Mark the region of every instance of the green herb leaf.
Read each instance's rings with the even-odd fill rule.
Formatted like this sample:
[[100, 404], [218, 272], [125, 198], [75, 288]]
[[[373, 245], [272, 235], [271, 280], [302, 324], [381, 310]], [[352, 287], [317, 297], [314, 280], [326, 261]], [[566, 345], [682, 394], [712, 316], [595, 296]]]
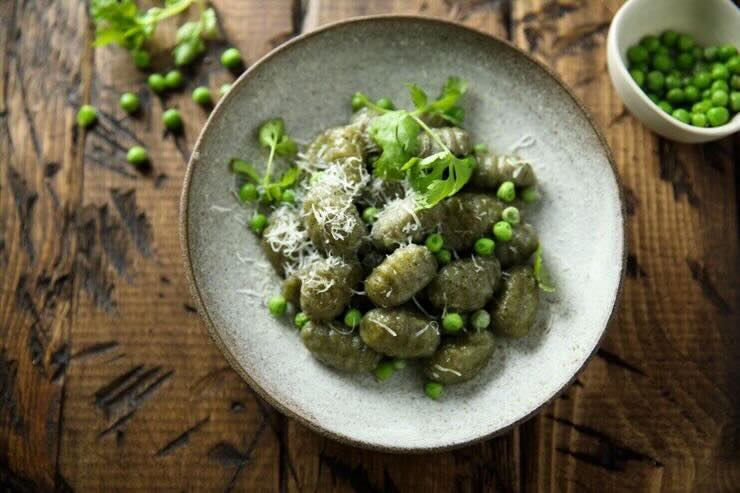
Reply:
[[387, 179], [398, 180], [404, 178], [401, 168], [418, 150], [417, 138], [421, 128], [409, 113], [403, 110], [389, 111], [373, 120], [369, 130], [373, 139], [383, 151], [381, 155], [373, 164], [375, 175]]
[[422, 159], [418, 158], [412, 158], [401, 168], [408, 171], [409, 182], [417, 193], [417, 203], [420, 208], [430, 208], [442, 200], [457, 193], [469, 181], [476, 164], [475, 159], [471, 156], [461, 159], [456, 157], [447, 151], [443, 151]]
[[291, 186], [296, 182], [300, 175], [301, 171], [298, 167], [292, 167], [285, 171], [278, 182], [278, 185], [283, 188], [287, 188]]
[[291, 156], [297, 154], [297, 145], [291, 138], [284, 134], [280, 139], [280, 141], [276, 144], [275, 151], [278, 155], [287, 156]]
[[239, 173], [245, 175], [250, 178], [257, 183], [259, 183], [261, 179], [259, 175], [256, 171], [252, 165], [243, 160], [236, 158], [232, 158], [230, 162], [230, 166], [233, 172]]
[[277, 146], [284, 135], [284, 121], [280, 118], [269, 120], [262, 125], [259, 130], [258, 137], [259, 143], [264, 147], [270, 147]]
[[545, 267], [542, 256], [542, 248], [540, 244], [535, 253], [533, 267], [533, 274], [538, 283], [540, 289], [546, 292], [554, 292], [556, 288], [549, 272]]
[[425, 109], [427, 105], [428, 97], [426, 93], [417, 85], [411, 83], [407, 83], [406, 86], [409, 89], [412, 102], [417, 109]]
[[456, 105], [457, 102], [467, 89], [467, 81], [456, 77], [450, 77], [443, 87], [439, 97], [435, 101], [427, 102], [426, 94], [417, 86], [413, 84], [406, 84], [411, 93], [411, 98], [417, 108], [417, 114], [425, 113], [432, 114], [436, 114], [455, 125], [462, 125], [465, 115], [464, 109]]

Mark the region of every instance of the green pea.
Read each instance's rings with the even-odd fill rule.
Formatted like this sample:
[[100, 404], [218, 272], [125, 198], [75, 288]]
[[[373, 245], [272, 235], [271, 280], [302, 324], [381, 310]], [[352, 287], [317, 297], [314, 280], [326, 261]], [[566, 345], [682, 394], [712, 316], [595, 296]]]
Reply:
[[[489, 150], [485, 144], [482, 144], [478, 143], [480, 144], [475, 144], [473, 150], [475, 155], [483, 155], [488, 154]], [[643, 73], [643, 77], [644, 79], [644, 75]]]
[[732, 91], [730, 94], [730, 108], [734, 113], [740, 112], [740, 91]]
[[706, 113], [712, 106], [711, 101], [707, 100], [703, 100], [699, 102], [698, 102], [693, 105], [691, 109], [693, 113]]
[[287, 301], [282, 295], [278, 295], [273, 297], [268, 300], [268, 308], [271, 314], [276, 317], [284, 315], [287, 309]]
[[258, 235], [260, 235], [267, 225], [267, 219], [265, 215], [260, 213], [256, 213], [251, 217], [249, 222], [249, 226], [252, 231]]
[[633, 63], [638, 63], [646, 61], [649, 57], [649, 53], [646, 47], [639, 45], [634, 45], [627, 50], [627, 56], [629, 61]]
[[407, 365], [405, 360], [400, 358], [394, 358], [393, 363], [393, 365], [396, 370], [400, 370], [406, 368]]
[[688, 124], [689, 123], [691, 118], [690, 114], [686, 109], [682, 108], [677, 108], [679, 109], [674, 110], [672, 114], [673, 117], [679, 120], [684, 123]]
[[640, 44], [646, 48], [649, 53], [655, 52], [660, 46], [660, 40], [656, 36], [652, 35], [647, 35], [641, 39]]
[[712, 92], [710, 100], [713, 106], [719, 106], [724, 107], [728, 105], [729, 100], [729, 96], [727, 92], [722, 90], [716, 90]]
[[711, 75], [712, 79], [717, 80], [725, 80], [729, 79], [729, 72], [726, 66], [720, 63], [715, 63], [712, 67], [711, 71]]
[[692, 74], [697, 74], [703, 72], [705, 72], [709, 73], [710, 69], [710, 65], [705, 62], [701, 60], [696, 62], [692, 70]]
[[443, 393], [444, 387], [441, 383], [430, 381], [425, 384], [424, 391], [427, 396], [432, 399], [438, 399]]
[[233, 48], [229, 48], [222, 53], [220, 60], [222, 65], [227, 68], [232, 69], [239, 68], [242, 64], [242, 59], [240, 51], [238, 49], [231, 47]]
[[448, 313], [443, 316], [442, 323], [443, 328], [446, 333], [456, 333], [460, 331], [463, 327], [464, 323], [462, 317], [457, 313]]
[[731, 43], [727, 43], [720, 46], [718, 52], [718, 57], [720, 61], [726, 61], [737, 54], [738, 52], [735, 46]]
[[363, 316], [361, 310], [354, 308], [347, 311], [344, 317], [344, 324], [352, 328], [359, 326]]
[[525, 188], [521, 191], [520, 195], [522, 200], [526, 203], [532, 203], [537, 202], [540, 198], [540, 194], [535, 186], [532, 186]]
[[684, 94], [686, 102], [694, 102], [699, 100], [700, 96], [699, 91], [697, 87], [692, 85], [687, 85], [684, 89]]
[[504, 181], [499, 187], [497, 191], [497, 197], [501, 200], [505, 202], [512, 202], [516, 198], [516, 194], [515, 187], [514, 183], [510, 181]]
[[730, 73], [737, 75], [740, 74], [740, 55], [734, 55], [728, 60], [725, 65]]
[[647, 74], [647, 78], [646, 83], [647, 87], [653, 92], [658, 93], [662, 93], [665, 83], [665, 76], [660, 71], [654, 70]]
[[130, 114], [136, 113], [140, 107], [140, 101], [139, 97], [135, 93], [127, 92], [122, 94], [119, 100], [119, 104], [121, 108], [125, 111]]
[[369, 207], [364, 209], [362, 213], [362, 217], [363, 221], [369, 224], [374, 223], [377, 219], [379, 211], [376, 207]]
[[170, 108], [163, 113], [162, 118], [163, 123], [167, 129], [173, 132], [178, 131], [182, 129], [183, 124], [180, 112], [176, 109]]
[[674, 88], [669, 90], [666, 95], [666, 99], [671, 103], [675, 105], [683, 102], [685, 98], [683, 89], [678, 88]]
[[291, 189], [286, 189], [288, 190], [283, 191], [282, 195], [281, 200], [286, 203], [293, 204], [296, 202], [296, 196], [295, 192]]
[[354, 112], [360, 109], [365, 106], [366, 102], [366, 96], [359, 92], [353, 94], [351, 101], [351, 105]]
[[645, 74], [650, 71], [650, 67], [648, 62], [642, 62], [640, 63], [634, 64], [630, 64], [630, 68], [632, 71], [632, 69], [641, 71]]
[[643, 87], [645, 82], [645, 73], [640, 70], [635, 69], [631, 69], [630, 74], [639, 87]]
[[192, 93], [192, 100], [196, 103], [203, 106], [207, 106], [212, 104], [212, 100], [211, 93], [208, 87], [200, 86], [194, 89]]
[[710, 125], [713, 127], [717, 127], [726, 124], [729, 120], [729, 112], [727, 108], [721, 107], [713, 107], [708, 111], [706, 115]]
[[663, 45], [667, 47], [671, 47], [675, 46], [678, 40], [678, 35], [675, 31], [671, 30], [667, 30], [662, 33], [661, 37], [661, 41]]
[[297, 328], [300, 329], [310, 320], [308, 316], [308, 315], [301, 311], [296, 314], [294, 318], [294, 323]]
[[517, 225], [520, 221], [520, 214], [519, 209], [513, 206], [510, 206], [505, 208], [502, 212], [502, 219], [512, 225]]
[[497, 241], [506, 242], [510, 241], [513, 234], [513, 230], [511, 224], [505, 221], [500, 221], [495, 223], [492, 229], [493, 234]]
[[718, 55], [719, 48], [716, 46], [711, 45], [704, 48], [703, 53], [704, 59], [709, 62], [713, 62], [717, 59]]
[[244, 183], [240, 188], [239, 193], [239, 197], [242, 202], [253, 202], [257, 200], [259, 196], [257, 188], [253, 183]]
[[707, 122], [707, 118], [705, 114], [703, 113], [692, 113], [691, 116], [691, 125], [698, 127], [706, 127], [708, 123]]
[[660, 101], [660, 100], [659, 96], [653, 93], [647, 93], [648, 98], [654, 103], [657, 105]]
[[383, 381], [389, 379], [393, 374], [395, 370], [394, 365], [392, 361], [381, 361], [378, 365], [375, 370], [375, 376], [379, 381]]
[[726, 92], [729, 91], [729, 87], [728, 83], [724, 80], [720, 79], [721, 80], [715, 80], [710, 87], [711, 91], [721, 90]]
[[388, 110], [392, 110], [396, 109], [394, 103], [388, 98], [384, 97], [377, 100], [376, 105], [384, 109]]
[[76, 118], [77, 124], [82, 128], [88, 128], [94, 124], [97, 120], [97, 110], [94, 106], [90, 105], [84, 105], [79, 108]]
[[167, 84], [164, 76], [160, 74], [154, 73], [149, 75], [147, 82], [149, 86], [152, 91], [158, 94], [163, 94], [167, 88]]
[[136, 50], [132, 52], [133, 63], [136, 67], [140, 69], [145, 69], [149, 67], [151, 63], [151, 55], [147, 52], [143, 50]]
[[139, 166], [145, 164], [148, 160], [148, 154], [145, 148], [140, 146], [134, 146], [129, 149], [127, 153], [127, 161], [131, 164], [135, 166]]
[[702, 99], [710, 100], [708, 99], [710, 98], [712, 93], [711, 89], [705, 89], [701, 94]]
[[733, 76], [732, 74], [730, 86], [734, 89], [736, 90], [740, 90], [740, 75], [734, 74]]
[[706, 72], [701, 72], [694, 75], [693, 81], [697, 88], [702, 89], [708, 88], [712, 82], [712, 78], [710, 74]]
[[425, 245], [432, 253], [436, 253], [441, 251], [444, 245], [444, 239], [441, 234], [437, 233], [433, 233], [428, 236], [425, 241]]
[[226, 84], [222, 84], [219, 88], [219, 96], [222, 97], [224, 96], [231, 90], [232, 84], [228, 83], [224, 83]]
[[664, 84], [666, 89], [669, 90], [682, 87], [682, 83], [680, 75], [672, 74], [666, 75]]
[[673, 113], [673, 107], [668, 101], [662, 100], [657, 105], [665, 112], [669, 114]]
[[481, 309], [474, 312], [471, 316], [471, 323], [472, 327], [479, 331], [487, 328], [490, 324], [491, 318], [489, 313], [485, 310]]
[[688, 70], [692, 68], [694, 64], [694, 58], [692, 54], [687, 52], [685, 52], [678, 55], [676, 59], [676, 65], [679, 69], [684, 70]]
[[673, 69], [674, 63], [672, 59], [669, 55], [659, 54], [655, 54], [652, 60], [652, 65], [654, 69], [665, 73]]
[[165, 76], [165, 82], [168, 89], [178, 89], [182, 87], [184, 83], [184, 79], [181, 72], [177, 70], [170, 70]]
[[679, 51], [684, 52], [693, 50], [695, 43], [694, 39], [691, 35], [687, 34], [681, 34], [678, 39], [677, 46]]
[[670, 51], [669, 47], [661, 45], [658, 49], [655, 50], [654, 54], [669, 55], [671, 54], [671, 49]]
[[489, 256], [493, 254], [495, 246], [495, 242], [489, 238], [479, 238], [474, 244], [474, 251], [478, 254], [482, 256]]
[[444, 265], [449, 264], [451, 261], [451, 255], [450, 251], [446, 249], [442, 249], [434, 254], [439, 264]]
[[695, 46], [691, 52], [692, 55], [695, 61], [700, 61], [703, 57], [703, 50], [701, 47]]

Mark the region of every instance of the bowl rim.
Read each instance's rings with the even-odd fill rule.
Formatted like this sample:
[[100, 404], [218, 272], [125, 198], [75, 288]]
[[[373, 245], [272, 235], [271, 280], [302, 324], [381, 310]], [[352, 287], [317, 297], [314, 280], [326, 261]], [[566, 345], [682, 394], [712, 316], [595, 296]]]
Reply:
[[314, 36], [348, 25], [393, 20], [437, 24], [447, 28], [462, 29], [491, 41], [503, 44], [545, 71], [565, 92], [579, 108], [596, 134], [605, 153], [617, 188], [622, 228], [622, 251], [619, 280], [610, 314], [593, 349], [570, 379], [532, 411], [508, 425], [477, 437], [462, 441], [454, 441], [445, 445], [412, 447], [384, 445], [366, 441], [332, 431], [313, 421], [274, 398], [268, 390], [260, 386], [236, 360], [230, 349], [224, 342], [205, 305], [196, 281], [190, 254], [188, 206], [189, 202], [191, 179], [195, 165], [194, 157], [211, 122], [224, 108], [233, 94], [231, 90], [220, 100], [207, 119], [193, 148], [183, 180], [179, 211], [179, 239], [188, 287], [209, 335], [230, 365], [258, 395], [283, 414], [325, 437], [349, 445], [375, 451], [408, 454], [434, 453], [457, 449], [504, 434], [534, 416], [570, 387], [596, 353], [603, 341], [608, 328], [614, 323], [618, 306], [623, 294], [628, 246], [628, 236], [625, 204], [622, 183], [608, 143], [592, 116], [579, 99], [554, 71], [509, 41], [455, 21], [420, 15], [405, 14], [379, 14], [366, 16], [357, 16], [326, 24], [308, 32], [303, 33], [275, 48], [258, 60], [236, 79], [233, 85], [242, 84], [261, 66], [279, 53]]
[[[629, 0], [621, 6], [613, 17], [607, 37], [607, 50], [613, 52], [618, 61], [615, 68], [623, 79], [627, 81], [630, 90], [638, 94], [641, 102], [645, 103], [647, 107], [663, 121], [680, 131], [702, 137], [717, 139], [730, 135], [740, 130], [740, 116], [737, 115], [724, 125], [717, 127], [696, 127], [685, 123], [669, 115], [658, 107], [637, 84], [629, 73], [627, 66], [618, 46], [617, 37], [621, 34], [623, 17], [629, 9], [640, 9], [643, 4], [639, 3], [646, 0]], [[732, 4], [731, 0], [722, 0], [723, 3]], [[607, 56], [607, 63], [610, 57]]]

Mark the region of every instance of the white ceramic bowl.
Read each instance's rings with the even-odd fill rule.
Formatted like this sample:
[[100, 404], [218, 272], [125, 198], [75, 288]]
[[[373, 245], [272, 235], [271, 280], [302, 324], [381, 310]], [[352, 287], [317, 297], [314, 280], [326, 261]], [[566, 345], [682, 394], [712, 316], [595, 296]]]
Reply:
[[720, 139], [740, 130], [740, 113], [722, 127], [702, 128], [685, 124], [667, 114], [651, 101], [629, 74], [626, 64], [626, 50], [648, 34], [657, 35], [667, 29], [691, 34], [699, 46], [732, 42], [736, 47], [740, 47], [740, 9], [730, 0], [629, 0], [619, 10], [613, 20], [608, 34], [607, 49], [607, 58], [609, 75], [620, 97], [632, 114], [653, 131], [672, 140], [688, 143], [697, 143]]

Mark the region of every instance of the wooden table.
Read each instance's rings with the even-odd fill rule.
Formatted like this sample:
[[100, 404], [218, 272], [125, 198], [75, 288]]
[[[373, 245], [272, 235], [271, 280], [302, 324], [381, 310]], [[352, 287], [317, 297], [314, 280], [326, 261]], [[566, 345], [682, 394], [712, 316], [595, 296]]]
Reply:
[[[740, 491], [740, 352], [738, 288], [737, 138], [698, 146], [679, 145], [656, 137], [627, 112], [612, 89], [606, 70], [604, 38], [620, 1], [328, 0], [214, 0], [226, 37], [190, 75], [187, 90], [163, 99], [153, 97], [125, 51], [115, 47], [94, 50], [90, 44], [93, 34], [83, 0], [1, 0], [0, 5], [0, 417], [0, 483], [2, 491], [176, 491], [348, 491], [705, 492]], [[283, 41], [318, 25], [359, 14], [415, 13], [452, 19], [510, 40], [554, 68], [584, 101], [609, 139], [624, 185], [630, 236], [626, 284], [618, 316], [599, 352], [569, 390], [534, 418], [504, 436], [448, 453], [410, 457], [368, 452], [332, 442], [287, 419], [256, 398], [209, 340], [192, 305], [184, 281], [177, 234], [178, 199], [188, 154], [208, 114], [190, 101], [190, 88], [205, 83], [213, 89], [234, 78], [216, 62], [225, 45], [237, 45], [250, 63]], [[164, 137], [160, 116], [165, 107], [181, 108], [187, 127], [182, 138]], [[125, 150], [137, 142], [149, 148], [153, 167], [142, 175], [125, 163]], [[85, 101], [100, 108], [100, 123], [87, 134], [75, 128], [76, 109]], [[143, 115], [127, 118], [117, 106], [120, 93], [135, 89], [145, 100]], [[162, 47], [173, 38], [174, 26], [161, 27]], [[157, 60], [160, 71], [166, 69], [170, 56], [163, 50]]]

